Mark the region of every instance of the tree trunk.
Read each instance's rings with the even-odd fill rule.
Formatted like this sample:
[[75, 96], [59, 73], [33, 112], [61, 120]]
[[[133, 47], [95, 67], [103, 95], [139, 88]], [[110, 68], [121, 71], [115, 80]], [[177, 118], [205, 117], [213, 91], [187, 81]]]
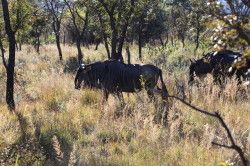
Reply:
[[167, 44], [169, 39], [169, 35], [167, 31], [167, 35], [166, 40], [164, 44], [164, 46], [165, 48]]
[[40, 36], [38, 35], [37, 37], [36, 50], [39, 55], [40, 53]]
[[125, 17], [125, 22], [122, 27], [121, 29], [121, 33], [118, 40], [119, 40], [118, 48], [117, 52], [118, 60], [124, 61], [123, 60], [122, 52], [124, 43], [127, 36], [126, 33], [127, 35], [127, 30], [131, 16], [132, 12], [133, 14], [134, 8], [135, 0], [131, 0], [130, 3], [130, 7], [129, 11]]
[[139, 59], [141, 62], [142, 58], [142, 36], [141, 27], [138, 34], [138, 43], [139, 55]]
[[129, 43], [128, 42], [126, 49], [127, 56], [128, 60], [127, 58], [128, 61], [128, 64], [131, 64], [131, 55], [129, 47]]
[[79, 64], [83, 62], [83, 54], [81, 48], [81, 42], [80, 35], [78, 38], [77, 36], [76, 43], [78, 54], [78, 60]]
[[117, 50], [118, 36], [118, 32], [116, 28], [116, 24], [115, 20], [116, 21], [114, 17], [114, 13], [109, 13], [110, 21], [110, 26], [112, 31], [111, 40], [111, 59], [118, 60], [119, 60], [119, 55], [117, 55], [117, 51], [116, 48]]
[[95, 50], [98, 50], [98, 47], [100, 43], [99, 40], [96, 44]]
[[[60, 35], [58, 35], [60, 34], [56, 35], [56, 43], [59, 55], [59, 60], [62, 61], [63, 60], [61, 47], [60, 44]], [[59, 33], [59, 32], [58, 31], [58, 33]]]
[[119, 41], [118, 47], [117, 54], [119, 57], [116, 58], [120, 59], [122, 61], [123, 61], [123, 57], [122, 54], [124, 42], [126, 38], [126, 34], [128, 25], [128, 21], [124, 26], [123, 24], [122, 31], [122, 32], [120, 36]]
[[15, 43], [16, 43], [15, 39], [15, 35], [12, 29], [10, 21], [9, 13], [8, 4], [7, 0], [2, 0], [2, 5], [4, 20], [6, 33], [7, 33], [9, 44], [9, 56], [7, 68], [7, 73], [6, 92], [6, 102], [10, 111], [15, 111], [14, 91], [14, 74], [15, 68]]
[[66, 41], [66, 36], [64, 31], [63, 40], [63, 44], [65, 47]]
[[116, 51], [117, 43], [117, 33], [116, 29], [113, 29], [112, 32], [111, 47], [111, 58], [117, 60], [118, 60]]
[[196, 21], [197, 25], [196, 30], [196, 36], [195, 40], [196, 46], [194, 51], [195, 55], [199, 47], [199, 43], [200, 33], [201, 28], [200, 25], [199, 16], [200, 18], [199, 13], [197, 13], [196, 16]]
[[172, 34], [170, 39], [171, 41], [171, 45], [174, 46], [174, 40]]
[[161, 42], [162, 47], [164, 47], [164, 43], [162, 38], [163, 37], [159, 36], [160, 44]]
[[185, 46], [185, 37], [184, 36], [185, 35], [181, 36], [182, 47], [184, 48]]
[[19, 51], [18, 43], [16, 41], [15, 45], [16, 51]]
[[194, 51], [195, 55], [199, 47], [199, 42], [200, 32], [200, 28], [197, 28], [196, 37], [195, 41], [196, 45], [196, 46]]
[[108, 39], [107, 35], [104, 30], [103, 28], [104, 26], [103, 20], [101, 15], [98, 11], [98, 16], [101, 27], [101, 33], [104, 43], [107, 53], [108, 59], [112, 58], [110, 56], [110, 52], [108, 43]]
[[22, 51], [22, 42], [20, 40], [19, 45], [19, 50]]
[[104, 42], [107, 53], [108, 59], [111, 59], [109, 47], [107, 37], [105, 35], [104, 40]]

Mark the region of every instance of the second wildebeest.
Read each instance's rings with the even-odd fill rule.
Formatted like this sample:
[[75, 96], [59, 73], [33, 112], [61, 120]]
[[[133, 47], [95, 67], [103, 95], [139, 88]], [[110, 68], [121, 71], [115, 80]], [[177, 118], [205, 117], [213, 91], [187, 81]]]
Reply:
[[225, 51], [213, 52], [208, 53], [200, 59], [192, 61], [191, 60], [191, 64], [189, 68], [189, 83], [193, 82], [195, 76], [200, 77], [205, 75], [209, 73], [213, 75], [214, 81], [220, 84], [224, 82], [227, 77], [232, 77], [235, 73], [239, 82], [240, 82], [240, 78], [242, 74], [239, 70], [235, 69], [234, 70], [230, 70], [232, 67], [236, 59], [237, 59], [242, 56], [241, 55], [240, 53], [231, 51], [229, 50], [223, 50]]
[[[81, 65], [78, 70], [75, 79], [75, 88], [78, 89], [82, 86], [84, 87], [101, 89], [103, 90], [105, 99], [107, 100], [110, 93], [118, 95], [119, 98], [122, 92], [137, 92], [145, 88], [150, 98], [153, 98], [156, 89], [161, 92], [162, 97], [165, 101], [167, 99], [168, 93], [167, 89], [163, 81], [162, 72], [158, 67], [149, 64], [145, 65], [139, 65], [125, 64], [121, 62], [111, 60], [107, 60], [109, 61], [97, 62], [86, 65]], [[157, 88], [157, 84], [159, 79], [161, 83], [161, 88]]]

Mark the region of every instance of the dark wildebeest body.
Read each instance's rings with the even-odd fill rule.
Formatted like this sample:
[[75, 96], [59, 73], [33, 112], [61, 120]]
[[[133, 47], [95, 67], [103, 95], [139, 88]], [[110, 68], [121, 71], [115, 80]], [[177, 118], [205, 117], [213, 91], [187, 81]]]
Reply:
[[102, 62], [98, 62], [81, 67], [78, 70], [75, 79], [75, 86], [78, 90], [81, 86], [82, 81], [83, 83], [83, 87], [96, 88], [104, 90], [105, 96], [107, 100], [108, 94], [111, 93], [117, 94], [118, 96], [123, 92], [136, 92], [142, 90], [144, 87], [147, 91], [149, 96], [152, 97], [159, 78], [162, 86], [161, 90], [162, 96], [165, 100], [168, 94], [168, 93], [165, 85], [163, 81], [162, 74], [161, 70], [155, 66], [151, 65], [141, 65], [135, 64], [137, 65], [126, 64], [116, 61], [106, 61]]
[[237, 58], [241, 57], [241, 54], [233, 51], [225, 50], [226, 51], [221, 51], [216, 53], [214, 52], [209, 53], [200, 59], [193, 62], [193, 60], [189, 68], [189, 81], [190, 83], [194, 81], [194, 77], [196, 76], [200, 77], [209, 73], [213, 74], [214, 81], [219, 83], [222, 84], [226, 78], [227, 77], [232, 77], [235, 73], [238, 80], [239, 82], [242, 75], [240, 71], [236, 69], [230, 70], [234, 63]]

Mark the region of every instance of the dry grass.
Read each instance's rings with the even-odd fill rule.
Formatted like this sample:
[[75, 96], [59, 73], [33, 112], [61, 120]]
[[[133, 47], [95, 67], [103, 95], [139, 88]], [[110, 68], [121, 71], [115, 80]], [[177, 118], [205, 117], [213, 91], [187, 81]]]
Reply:
[[[65, 72], [65, 65], [69, 59], [76, 56], [76, 49], [72, 46], [63, 46], [64, 58], [64, 63], [58, 62], [56, 47], [52, 45], [48, 45], [41, 48], [41, 54], [36, 54], [31, 46], [25, 46], [22, 51], [17, 53], [17, 62], [16, 69], [18, 81], [15, 88], [16, 94], [17, 110], [21, 113], [27, 124], [25, 128], [28, 138], [25, 143], [34, 148], [18, 148], [23, 146], [21, 139], [20, 124], [16, 116], [8, 112], [4, 101], [5, 77], [5, 70], [1, 64], [0, 69], [0, 89], [1, 93], [0, 108], [0, 163], [9, 165], [17, 163], [24, 165], [57, 165], [61, 163], [68, 165], [168, 165], [214, 165], [239, 164], [239, 160], [236, 154], [232, 151], [211, 146], [211, 140], [223, 143], [228, 143], [225, 132], [214, 119], [203, 116], [193, 111], [176, 101], [172, 101], [172, 105], [169, 115], [169, 127], [167, 128], [154, 122], [154, 117], [159, 114], [160, 108], [156, 108], [158, 103], [149, 103], [145, 92], [128, 96], [124, 94], [126, 105], [121, 105], [116, 97], [111, 97], [105, 105], [101, 105], [102, 95], [100, 91], [84, 90], [78, 91], [74, 89], [74, 72]], [[163, 67], [165, 81], [171, 94], [176, 93], [181, 96], [185, 96], [194, 104], [210, 111], [218, 110], [223, 116], [225, 120], [230, 127], [238, 144], [242, 146], [250, 158], [250, 114], [249, 89], [245, 88], [245, 97], [237, 89], [239, 88], [234, 80], [229, 80], [222, 92], [218, 86], [214, 85], [210, 76], [196, 86], [189, 88], [187, 84], [187, 56], [183, 60], [179, 58], [191, 54], [191, 47], [185, 50], [176, 48], [163, 50], [144, 50], [144, 62], [150, 62], [152, 57], [153, 62]], [[92, 61], [105, 59], [104, 47], [102, 46], [96, 51], [92, 48], [83, 50], [87, 61]], [[135, 46], [131, 48], [132, 55], [137, 55]], [[168, 55], [165, 59], [167, 64], [163, 63], [163, 53]], [[136, 57], [132, 57], [132, 62], [137, 62]], [[183, 66], [176, 66], [179, 61]], [[37, 158], [31, 157], [33, 153]]]

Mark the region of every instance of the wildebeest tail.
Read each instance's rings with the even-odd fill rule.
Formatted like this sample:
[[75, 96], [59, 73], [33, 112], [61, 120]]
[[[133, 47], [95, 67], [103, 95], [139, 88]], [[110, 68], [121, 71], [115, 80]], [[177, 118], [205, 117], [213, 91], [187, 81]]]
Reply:
[[159, 69], [159, 73], [162, 89], [161, 87], [162, 93], [162, 97], [165, 101], [167, 99], [168, 95], [169, 95], [165, 84], [163, 80], [162, 71], [163, 70]]

